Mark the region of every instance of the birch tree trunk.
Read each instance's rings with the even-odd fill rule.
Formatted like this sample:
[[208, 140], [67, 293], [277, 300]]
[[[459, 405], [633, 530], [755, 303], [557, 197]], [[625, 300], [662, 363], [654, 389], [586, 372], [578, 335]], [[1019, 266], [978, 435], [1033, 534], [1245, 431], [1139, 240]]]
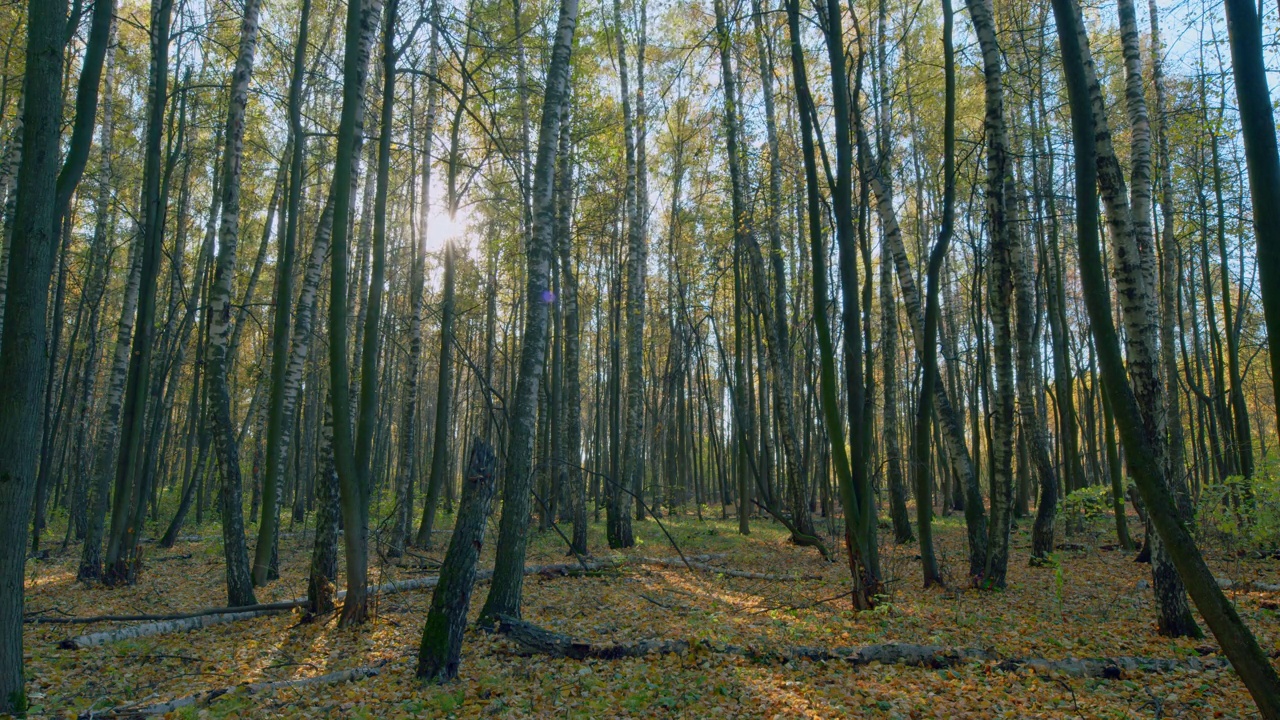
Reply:
[[1007, 134], [1004, 114], [1002, 69], [993, 11], [989, 0], [967, 0], [967, 5], [982, 52], [985, 85], [986, 193], [987, 228], [990, 240], [988, 303], [993, 332], [993, 346], [995, 377], [992, 449], [994, 473], [992, 481], [991, 516], [987, 562], [983, 582], [985, 587], [1004, 588], [1006, 583], [1010, 531], [1012, 523], [1013, 480], [1012, 472], [1014, 408], [1017, 391], [1014, 382], [1011, 306], [1013, 301], [1015, 258], [1021, 253], [1008, 199], [1013, 193]]
[[[129, 361], [129, 352], [139, 288], [140, 259], [138, 238], [134, 237], [128, 243], [124, 292], [113, 353], [98, 431], [87, 465], [88, 503], [85, 534], [77, 576], [78, 581], [87, 582], [100, 579], [102, 571], [101, 549], [110, 492], [111, 473], [117, 448], [120, 410]], [[91, 297], [90, 318], [91, 337], [95, 336], [109, 274], [110, 245], [116, 212], [111, 199], [111, 182], [114, 178], [114, 52], [112, 52], [103, 94], [104, 112], [99, 145], [102, 178], [97, 189], [96, 215], [90, 262], [98, 271], [84, 291]], [[86, 365], [83, 388], [88, 391], [96, 354], [91, 342], [90, 361]], [[81, 396], [82, 433], [89, 437], [87, 415], [90, 398]]]
[[1174, 206], [1171, 162], [1168, 135], [1168, 112], [1162, 59], [1164, 51], [1160, 38], [1157, 7], [1154, 0], [1149, 0], [1152, 83], [1154, 90], [1161, 218], [1160, 269], [1161, 304], [1160, 338], [1166, 395], [1166, 426], [1168, 471], [1166, 475], [1183, 517], [1188, 518], [1192, 513], [1191, 499], [1186, 477], [1185, 442], [1179, 387], [1179, 371], [1176, 354], [1175, 329], [1180, 333], [1181, 317], [1178, 301], [1178, 256], [1180, 252], [1174, 229]]
[[1087, 308], [1102, 367], [1106, 393], [1112, 400], [1130, 467], [1152, 522], [1185, 580], [1199, 609], [1255, 701], [1263, 718], [1280, 718], [1280, 677], [1231, 603], [1222, 592], [1181, 519], [1163, 474], [1166, 465], [1158, 460], [1156, 447], [1162, 440], [1146, 433], [1137, 395], [1126, 379], [1119, 339], [1111, 319], [1111, 305], [1099, 249], [1097, 218], [1099, 210], [1096, 191], [1100, 173], [1095, 152], [1106, 132], [1098, 124], [1089, 98], [1096, 84], [1088, 75], [1088, 48], [1078, 5], [1072, 0], [1052, 0], [1070, 101], [1076, 169], [1076, 220], [1081, 272]]
[[578, 273], [573, 252], [572, 220], [573, 206], [573, 163], [570, 136], [570, 103], [566, 97], [561, 106], [560, 144], [556, 174], [558, 201], [558, 248], [562, 281], [564, 321], [563, 380], [562, 416], [564, 424], [564, 450], [573, 526], [571, 551], [584, 556], [588, 551], [588, 523], [586, 509], [586, 490], [582, 468], [581, 386], [580, 373], [580, 335]]
[[211, 320], [208, 355], [211, 411], [210, 418], [214, 425], [215, 449], [222, 474], [221, 508], [229, 607], [256, 604], [244, 536], [240, 458], [232, 411], [228, 376], [231, 363], [229, 342], [232, 330], [231, 296], [238, 248], [241, 187], [241, 167], [244, 151], [245, 116], [259, 30], [260, 0], [247, 0], [242, 21], [239, 52], [230, 81], [230, 100], [226, 124], [224, 149], [220, 231], [209, 309]]
[[[646, 255], [645, 220], [647, 212], [647, 198], [640, 198], [639, 179], [639, 147], [643, 141], [637, 132], [636, 111], [632, 104], [621, 0], [613, 0], [613, 31], [616, 43], [624, 134], [626, 179], [625, 202], [627, 208], [626, 313], [626, 391], [624, 401], [625, 426], [622, 439], [621, 476], [612, 479], [634, 493], [643, 477], [644, 414], [643, 399], [644, 386], [643, 363], [644, 287]], [[626, 548], [634, 545], [631, 523], [631, 497], [623, 488], [612, 488], [607, 534], [610, 548]], [[637, 96], [642, 102], [643, 95], [639, 92]]]
[[493, 624], [499, 615], [519, 616], [521, 601], [531, 502], [532, 458], [538, 389], [544, 366], [547, 338], [548, 310], [544, 295], [549, 285], [549, 266], [555, 228], [554, 187], [554, 162], [561, 114], [553, 110], [561, 106], [568, 92], [572, 46], [578, 14], [578, 0], [561, 0], [559, 15], [546, 82], [533, 185], [534, 223], [528, 254], [525, 297], [526, 307], [517, 386], [513, 399], [509, 448], [503, 492], [503, 509], [492, 585], [480, 617], [483, 622]]
[[[1129, 378], [1141, 412], [1143, 430], [1162, 470], [1166, 464], [1164, 432], [1164, 395], [1157, 348], [1157, 302], [1153, 293], [1154, 251], [1150, 227], [1150, 137], [1141, 82], [1141, 66], [1135, 46], [1126, 49], [1126, 103], [1131, 125], [1138, 129], [1133, 138], [1138, 147], [1131, 149], [1135, 170], [1145, 163], [1135, 178], [1137, 204], [1146, 209], [1143, 220], [1136, 222], [1110, 132], [1101, 87], [1098, 81], [1083, 20], [1077, 15], [1074, 29], [1082, 56], [1093, 121], [1097, 134], [1096, 147], [1097, 179], [1113, 249], [1114, 275], [1125, 333], [1125, 353]], [[1172, 636], [1200, 636], [1200, 631], [1188, 607], [1185, 590], [1174, 566], [1153, 533], [1152, 554], [1153, 583], [1160, 610], [1158, 620], [1161, 634]], [[1137, 44], [1136, 30], [1132, 31], [1130, 45]], [[1130, 472], [1134, 472], [1132, 455], [1127, 457]], [[1119, 420], [1120, 412], [1113, 397], [1113, 407]], [[1131, 7], [1129, 0], [1120, 0]]]

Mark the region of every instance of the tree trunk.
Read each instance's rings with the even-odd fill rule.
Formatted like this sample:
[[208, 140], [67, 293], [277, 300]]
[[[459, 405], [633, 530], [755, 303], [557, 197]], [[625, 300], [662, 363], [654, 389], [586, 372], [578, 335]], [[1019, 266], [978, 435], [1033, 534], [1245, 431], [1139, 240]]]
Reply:
[[440, 347], [437, 394], [432, 452], [432, 460], [425, 504], [415, 544], [421, 548], [431, 547], [431, 537], [438, 501], [448, 468], [451, 417], [453, 361], [452, 357], [455, 291], [455, 252], [451, 240], [444, 249], [444, 279], [441, 308]]
[[548, 286], [549, 262], [555, 224], [554, 203], [554, 161], [561, 114], [553, 110], [560, 106], [568, 92], [572, 43], [578, 15], [578, 0], [562, 0], [546, 83], [533, 184], [534, 224], [528, 255], [525, 297], [526, 309], [517, 386], [513, 401], [510, 425], [511, 431], [503, 492], [503, 508], [493, 582], [481, 615], [481, 620], [492, 624], [500, 614], [519, 616], [522, 594], [524, 557], [528, 539], [533, 441], [538, 388], [545, 360], [548, 315], [543, 293]]
[[[644, 133], [643, 126], [643, 85], [637, 88], [637, 108], [632, 106], [627, 68], [625, 32], [620, 0], [613, 0], [613, 27], [617, 48], [625, 149], [627, 209], [626, 312], [626, 371], [625, 415], [622, 445], [621, 477], [614, 480], [635, 493], [643, 482], [644, 410], [643, 338], [647, 249], [646, 231], [648, 208], [647, 193], [642, 186]], [[635, 545], [630, 520], [632, 499], [625, 491], [615, 490], [616, 509], [614, 526], [609, 534], [609, 545], [614, 548], [626, 548]], [[641, 43], [639, 72], [643, 72], [643, 47]]]
[[284, 432], [288, 417], [292, 415], [292, 408], [286, 409], [285, 389], [289, 360], [290, 307], [292, 303], [294, 270], [306, 148], [301, 116], [304, 65], [308, 40], [311, 0], [303, 0], [295, 44], [288, 100], [289, 130], [289, 176], [286, 205], [282, 212], [286, 217], [286, 231], [280, 236], [276, 270], [274, 304], [275, 308], [271, 339], [271, 362], [266, 434], [266, 466], [262, 486], [263, 503], [252, 569], [253, 585], [260, 586], [267, 582], [271, 560], [271, 548], [278, 532], [280, 489], [283, 466], [282, 447], [288, 445]]
[[244, 536], [240, 456], [232, 412], [228, 377], [231, 363], [229, 342], [232, 331], [231, 297], [239, 235], [241, 167], [244, 151], [245, 115], [259, 27], [260, 0], [247, 0], [243, 16], [239, 52], [230, 81], [231, 92], [225, 133], [221, 209], [222, 213], [216, 262], [209, 310], [211, 319], [208, 361], [211, 420], [214, 426], [215, 448], [222, 475], [221, 506], [229, 607], [256, 604]]
[[104, 580], [109, 584], [135, 582], [137, 570], [134, 557], [147, 499], [140, 491], [145, 409], [150, 382], [155, 326], [156, 287], [163, 246], [163, 209], [160, 195], [162, 144], [168, 86], [168, 60], [173, 0], [154, 0], [152, 9], [150, 85], [147, 106], [140, 231], [141, 237], [138, 306], [122, 408], [119, 451], [115, 463], [115, 493]]
[[38, 407], [47, 365], [45, 346], [48, 291], [56, 245], [55, 187], [62, 111], [61, 80], [63, 65], [63, 35], [67, 26], [64, 0], [32, 0], [28, 6], [23, 123], [23, 154], [17, 177], [14, 230], [8, 251], [9, 260], [0, 367], [0, 525], [3, 529], [0, 557], [0, 689], [0, 713], [26, 714], [23, 661], [23, 580], [26, 555], [25, 537], [34, 487], [40, 422], [30, 417]]
[[[1098, 135], [1096, 145], [1097, 178], [1113, 248], [1115, 283], [1125, 329], [1125, 354], [1130, 382], [1138, 402], [1148, 445], [1163, 469], [1165, 464], [1164, 415], [1164, 391], [1157, 352], [1157, 305], [1153, 291], [1154, 251], [1149, 221], [1150, 169], [1150, 139], [1136, 46], [1126, 50], [1126, 102], [1136, 146], [1130, 151], [1135, 161], [1135, 200], [1145, 216], [1136, 223], [1123, 175], [1113, 146], [1101, 88], [1097, 78], [1083, 21], [1078, 19], [1076, 46], [1081, 49], [1090, 108]], [[1160, 608], [1159, 623], [1161, 634], [1173, 636], [1199, 636], [1200, 632], [1187, 604], [1186, 593], [1170, 558], [1157, 541], [1152, 548], [1153, 583]], [[1113, 396], [1113, 410], [1122, 429], [1121, 410]], [[1132, 474], [1134, 455], [1125, 453]]]
[[580, 352], [580, 335], [578, 273], [573, 252], [572, 222], [574, 165], [571, 153], [569, 103], [567, 99], [561, 105], [561, 124], [556, 179], [559, 204], [557, 233], [563, 296], [563, 378], [562, 419], [564, 423], [564, 452], [573, 527], [570, 551], [583, 556], [588, 552], [588, 529], [586, 507], [586, 490], [582, 468]]
[[349, 2], [344, 55], [343, 98], [331, 192], [334, 208], [332, 224], [332, 263], [329, 320], [330, 390], [333, 420], [332, 448], [340, 492], [348, 594], [341, 622], [344, 627], [361, 623], [367, 617], [368, 531], [369, 491], [367, 465], [362, 468], [353, 436], [347, 323], [349, 314], [347, 297], [348, 243], [355, 158], [359, 151], [357, 138], [362, 137], [364, 120], [364, 88], [382, 6], [381, 0]]
[[1077, 173], [1076, 194], [1078, 239], [1081, 275], [1085, 291], [1085, 300], [1103, 369], [1104, 388], [1112, 401], [1131, 470], [1155, 526], [1199, 608], [1233, 666], [1249, 690], [1264, 718], [1280, 718], [1280, 678], [1229, 600], [1222, 593], [1184, 524], [1179, 520], [1177, 508], [1163, 476], [1164, 464], [1158, 461], [1153, 446], [1159, 442], [1145, 432], [1136, 394], [1126, 380], [1119, 340], [1111, 320], [1110, 300], [1102, 270], [1098, 238], [1097, 170], [1095, 152], [1100, 133], [1090, 104], [1091, 83], [1087, 69], [1087, 48], [1080, 11], [1074, 0], [1053, 0], [1069, 95]]
[[1192, 509], [1186, 478], [1185, 439], [1179, 389], [1179, 374], [1175, 342], [1175, 326], [1181, 334], [1181, 315], [1178, 299], [1179, 277], [1178, 269], [1180, 251], [1174, 229], [1174, 210], [1172, 170], [1168, 134], [1168, 116], [1163, 68], [1163, 47], [1160, 40], [1157, 5], [1150, 0], [1148, 7], [1150, 17], [1152, 81], [1154, 89], [1161, 217], [1160, 269], [1161, 307], [1160, 338], [1166, 395], [1167, 477], [1183, 518], [1191, 517]]
[[435, 587], [419, 650], [417, 677], [439, 683], [448, 682], [456, 677], [460, 661], [462, 641], [476, 575], [476, 567], [482, 547], [495, 488], [495, 457], [490, 446], [477, 437], [473, 443], [454, 530], [440, 570], [438, 583]]
[[[981, 578], [985, 570], [987, 554], [987, 521], [976, 467], [979, 443], [974, 440], [974, 455], [972, 459], [965, 442], [963, 424], [944, 384], [936, 382], [934, 393], [937, 413], [948, 458], [961, 477], [964, 493], [964, 506], [969, 554], [969, 577]], [[915, 275], [907, 255], [893, 202], [875, 164], [868, 162], [861, 169], [868, 177], [869, 186], [876, 197], [878, 215], [883, 228], [883, 239], [893, 260], [903, 301], [915, 341], [917, 357], [922, 356], [924, 345], [924, 308], [921, 303]], [[855, 124], [860, 156], [869, 158], [871, 154], [869, 143], [861, 124]]]
[[987, 226], [990, 240], [988, 299], [992, 327], [995, 377], [992, 450], [994, 471], [992, 489], [988, 555], [983, 585], [992, 588], [1005, 588], [1012, 517], [1013, 486], [1012, 467], [1015, 394], [1011, 311], [1016, 270], [1014, 265], [1020, 243], [1010, 207], [1013, 185], [1004, 112], [1001, 55], [997, 40], [992, 7], [988, 0], [966, 0], [982, 52], [985, 83], [986, 193]]
[[[1257, 246], [1257, 263], [1266, 322], [1271, 331], [1267, 336], [1273, 378], [1280, 378], [1280, 329], [1280, 284], [1280, 161], [1263, 53], [1261, 25], [1254, 5], [1247, 0], [1225, 0], [1233, 69], [1254, 215], [1254, 229]], [[1278, 426], [1280, 426], [1280, 400], [1275, 404]], [[1275, 385], [1276, 398], [1280, 398], [1280, 384]]]
[[[853, 605], [859, 609], [871, 608], [882, 583], [871, 563], [869, 544], [875, 542], [875, 526], [867, 527], [863, 524], [862, 498], [855, 491], [855, 483], [865, 480], [865, 468], [858, 467], [856, 480], [853, 465], [861, 465], [861, 441], [852, 443], [853, 462], [848, 455], [838, 405], [839, 391], [835, 374], [834, 351], [827, 314], [828, 295], [826, 278], [827, 270], [822, 232], [822, 214], [815, 154], [813, 119], [816, 113], [806, 76], [799, 20], [799, 0], [788, 0], [787, 11], [794, 85], [800, 107], [802, 146], [805, 167], [811, 260], [814, 323], [817, 329], [820, 355], [821, 398], [823, 420], [839, 486], [839, 494], [846, 521], [845, 539], [853, 585]], [[848, 91], [844, 76], [843, 40], [838, 4], [829, 0], [828, 10], [831, 27], [827, 43], [833, 71], [832, 83], [837, 111], [838, 158], [839, 178], [836, 185], [837, 231], [847, 237], [852, 234], [850, 182], [852, 159], [848, 139]], [[860, 408], [861, 401], [851, 403], [851, 407]]]

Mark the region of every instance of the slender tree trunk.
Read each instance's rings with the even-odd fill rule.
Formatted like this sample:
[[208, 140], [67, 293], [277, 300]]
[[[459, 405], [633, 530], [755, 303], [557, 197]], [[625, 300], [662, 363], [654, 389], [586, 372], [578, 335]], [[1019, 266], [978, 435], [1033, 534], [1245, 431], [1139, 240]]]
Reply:
[[340, 493], [344, 535], [347, 589], [341, 624], [347, 626], [361, 623], [367, 616], [368, 528], [369, 487], [367, 465], [361, 465], [352, 428], [351, 383], [349, 366], [347, 278], [348, 266], [348, 233], [351, 220], [351, 203], [355, 159], [359, 151], [358, 140], [363, 134], [365, 84], [382, 6], [381, 0], [364, 0], [348, 4], [344, 60], [342, 111], [339, 128], [331, 193], [333, 199], [331, 292], [329, 314], [330, 395], [332, 404], [333, 430], [332, 448]]
[[[417, 244], [414, 248], [410, 279], [409, 353], [406, 370], [401, 431], [400, 456], [396, 488], [398, 493], [396, 516], [388, 556], [395, 557], [402, 555], [410, 537], [413, 508], [413, 489], [417, 481], [419, 390], [422, 355], [422, 323], [425, 310], [425, 262], [431, 198], [430, 189], [436, 105], [438, 95], [433, 85], [429, 84], [422, 148], [421, 197], [417, 208], [419, 215], [414, 219]], [[429, 70], [433, 76], [438, 68], [438, 31], [433, 25], [429, 49]], [[434, 18], [436, 8], [433, 3], [432, 12]]]
[[1174, 195], [1168, 133], [1169, 125], [1163, 66], [1164, 49], [1160, 40], [1157, 5], [1153, 0], [1149, 0], [1148, 9], [1150, 18], [1152, 83], [1154, 89], [1161, 217], [1160, 269], [1161, 303], [1160, 338], [1166, 395], [1167, 477], [1183, 518], [1190, 518], [1192, 510], [1186, 475], [1185, 438], [1179, 389], [1179, 374], [1175, 343], [1175, 326], [1181, 332], [1181, 315], [1178, 294], [1179, 273], [1177, 269], [1180, 250], [1174, 230]]
[[25, 537], [34, 487], [40, 422], [31, 420], [32, 408], [40, 408], [40, 395], [47, 366], [45, 347], [48, 290], [56, 246], [55, 205], [58, 147], [62, 113], [61, 90], [64, 33], [67, 26], [64, 0], [32, 0], [28, 6], [23, 123], [23, 154], [17, 177], [14, 229], [8, 250], [9, 262], [0, 365], [0, 503], [0, 525], [3, 529], [0, 561], [0, 713], [26, 714], [27, 702], [24, 686], [23, 644], [24, 568], [26, 557]]
[[995, 377], [992, 450], [994, 473], [992, 480], [991, 519], [986, 570], [983, 579], [984, 587], [1005, 588], [1012, 517], [1013, 486], [1012, 467], [1015, 395], [1011, 308], [1016, 274], [1016, 258], [1020, 256], [1020, 242], [1012, 215], [1013, 176], [1010, 161], [1003, 99], [1004, 93], [1000, 49], [997, 42], [992, 6], [988, 0], [966, 0], [982, 52], [985, 83], [985, 108], [984, 128], [987, 146], [986, 171], [986, 206], [990, 248], [988, 297], [992, 327]]
[[272, 330], [270, 385], [267, 414], [265, 462], [266, 466], [262, 486], [263, 503], [252, 569], [253, 585], [260, 586], [267, 582], [271, 560], [271, 547], [275, 544], [278, 531], [280, 490], [284, 461], [283, 447], [289, 446], [284, 431], [293, 408], [286, 408], [285, 392], [289, 362], [290, 307], [292, 303], [294, 271], [306, 149], [301, 116], [304, 66], [308, 41], [311, 0], [303, 0], [295, 44], [288, 102], [290, 158], [286, 207], [281, 211], [286, 217], [286, 231], [280, 236], [275, 281], [275, 312]]
[[454, 303], [455, 299], [455, 251], [450, 241], [444, 249], [444, 278], [441, 307], [440, 348], [437, 393], [432, 451], [432, 460], [426, 500], [416, 542], [419, 547], [430, 547], [437, 505], [448, 468], [452, 396]]
[[512, 399], [511, 432], [503, 493], [503, 508], [493, 582], [481, 615], [483, 621], [493, 623], [500, 614], [519, 616], [524, 572], [524, 558], [528, 538], [533, 442], [538, 389], [545, 359], [548, 313], [543, 294], [548, 284], [549, 264], [555, 223], [554, 204], [554, 159], [561, 115], [553, 110], [560, 106], [568, 92], [572, 46], [578, 13], [578, 0], [561, 0], [559, 15], [546, 82], [533, 187], [534, 223], [528, 254], [525, 299], [527, 305], [521, 351], [517, 389]]
[[231, 78], [231, 98], [226, 125], [222, 188], [222, 213], [215, 269], [209, 309], [211, 320], [208, 359], [211, 420], [214, 424], [215, 448], [222, 475], [221, 505], [229, 607], [256, 604], [244, 535], [240, 457], [232, 413], [228, 378], [231, 362], [229, 342], [232, 331], [231, 297], [239, 235], [241, 166], [244, 150], [245, 115], [257, 41], [260, 0], [248, 0], [244, 10], [239, 52]]
[[[444, 249], [444, 279], [441, 304], [440, 347], [431, 466], [424, 509], [416, 540], [418, 547], [430, 547], [437, 506], [450, 464], [450, 440], [453, 397], [452, 392], [455, 309], [455, 249], [449, 240]], [[468, 86], [464, 87], [455, 110], [450, 131], [450, 146], [447, 177], [448, 196], [447, 201], [450, 219], [456, 215], [460, 198], [457, 183], [460, 158], [460, 129], [468, 98]], [[470, 48], [461, 57], [461, 65], [465, 73]]]
[[[617, 46], [620, 88], [623, 117], [628, 199], [626, 281], [626, 367], [625, 422], [622, 443], [622, 478], [615, 479], [637, 495], [642, 485], [645, 429], [644, 404], [643, 342], [647, 245], [646, 233], [648, 201], [642, 178], [644, 173], [643, 82], [637, 86], [636, 107], [632, 106], [627, 68], [625, 32], [620, 0], [613, 0], [613, 30]], [[635, 545], [630, 522], [631, 500], [626, 491], [615, 491], [617, 509], [614, 528], [609, 537], [611, 548], [625, 548]], [[638, 73], [643, 73], [643, 42], [640, 42]]]
[[[1254, 230], [1257, 245], [1256, 262], [1258, 267], [1265, 319], [1268, 327], [1268, 344], [1273, 378], [1280, 378], [1280, 319], [1280, 161], [1263, 51], [1261, 24], [1254, 4], [1248, 0], [1226, 0], [1225, 5], [1235, 83], [1253, 208]], [[1275, 405], [1278, 427], [1280, 427], [1280, 400]], [[1280, 383], [1275, 383], [1276, 396], [1280, 399]]]
[[580, 357], [580, 330], [578, 280], [579, 275], [573, 252], [572, 220], [573, 208], [573, 163], [570, 136], [570, 110], [567, 98], [562, 102], [560, 135], [556, 178], [558, 198], [558, 248], [562, 278], [564, 326], [562, 419], [564, 423], [566, 470], [573, 526], [570, 551], [580, 555], [588, 553], [588, 529], [586, 507], [586, 490], [582, 468], [582, 451]]
[[944, 23], [943, 28], [945, 90], [944, 129], [944, 197], [942, 225], [938, 239], [931, 251], [927, 270], [926, 301], [921, 359], [924, 364], [919, 398], [917, 404], [913, 443], [914, 451], [912, 466], [915, 483], [918, 529], [924, 587], [943, 584], [934, 552], [932, 537], [932, 477], [929, 466], [932, 405], [939, 374], [936, 354], [939, 313], [939, 283], [941, 271], [953, 233], [955, 194], [955, 113], [956, 96], [953, 33], [953, 16], [951, 0], [943, 0]]
[[[969, 577], [979, 579], [985, 572], [987, 553], [987, 522], [977, 471], [979, 452], [978, 434], [974, 434], [974, 453], [971, 459], [964, 437], [964, 429], [959, 412], [951, 402], [949, 394], [943, 383], [936, 383], [934, 393], [937, 414], [948, 458], [960, 476], [964, 491], [964, 506], [969, 554]], [[917, 356], [922, 356], [924, 345], [924, 313], [915, 274], [908, 257], [893, 202], [875, 164], [868, 162], [859, 168], [868, 176], [869, 186], [875, 196], [885, 244], [892, 257], [902, 298], [915, 342]], [[860, 156], [869, 158], [871, 154], [869, 142], [860, 124], [855, 124]]]
[[[844, 433], [838, 407], [838, 389], [835, 370], [834, 351], [826, 309], [829, 302], [819, 183], [815, 155], [813, 119], [816, 114], [805, 71], [798, 0], [788, 0], [787, 11], [794, 85], [800, 108], [802, 147], [805, 169], [811, 260], [814, 323], [817, 329], [820, 355], [821, 400], [823, 419], [839, 485], [839, 493], [846, 520], [845, 538], [853, 584], [853, 605], [859, 609], [871, 608], [882, 584], [873, 566], [869, 564], [869, 544], [875, 541], [875, 527], [867, 528], [862, 523], [861, 497], [855, 490], [855, 483], [865, 482], [865, 468], [858, 468], [859, 480], [855, 480], [853, 465], [861, 464], [862, 443], [852, 443], [853, 462], [847, 453]], [[852, 231], [850, 183], [852, 154], [848, 146], [848, 89], [844, 79], [843, 44], [838, 4], [828, 1], [828, 9], [831, 25], [827, 43], [832, 60], [834, 97], [838, 108], [837, 130], [840, 148], [839, 163], [840, 175], [836, 185], [839, 226], [837, 231], [848, 236]], [[855, 402], [851, 407], [860, 407], [862, 402]]]
[[[1113, 248], [1115, 283], [1125, 329], [1126, 355], [1129, 378], [1138, 401], [1148, 445], [1163, 469], [1165, 464], [1164, 415], [1164, 390], [1157, 353], [1157, 302], [1151, 286], [1154, 281], [1154, 251], [1150, 223], [1150, 136], [1142, 87], [1141, 65], [1136, 56], [1136, 29], [1126, 52], [1126, 106], [1134, 132], [1135, 200], [1144, 217], [1135, 223], [1135, 213], [1111, 139], [1101, 87], [1097, 79], [1083, 21], [1077, 17], [1076, 44], [1081, 50], [1090, 107], [1098, 134], [1094, 156], [1097, 167], [1097, 178]], [[1152, 548], [1153, 583], [1160, 608], [1159, 623], [1161, 633], [1172, 636], [1199, 636], [1200, 632], [1187, 604], [1186, 592], [1170, 558], [1157, 541]], [[1134, 455], [1125, 453], [1132, 474]], [[1113, 406], [1119, 425], [1120, 411], [1113, 397]]]
[[141, 201], [142, 210], [138, 313], [133, 335], [121, 417], [120, 444], [116, 464], [111, 530], [106, 560], [105, 580], [108, 584], [131, 583], [136, 579], [134, 551], [138, 541], [147, 498], [140, 491], [145, 409], [150, 380], [155, 329], [156, 284], [162, 252], [164, 209], [161, 205], [161, 179], [162, 141], [168, 85], [168, 60], [173, 0], [154, 0], [152, 9], [150, 86], [147, 107], [147, 123]]

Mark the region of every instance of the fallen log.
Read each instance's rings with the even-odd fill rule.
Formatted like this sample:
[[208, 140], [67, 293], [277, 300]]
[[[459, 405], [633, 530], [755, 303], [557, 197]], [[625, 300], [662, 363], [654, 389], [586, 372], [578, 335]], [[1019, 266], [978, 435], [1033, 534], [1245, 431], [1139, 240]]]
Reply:
[[260, 611], [266, 612], [287, 610], [297, 606], [295, 600], [267, 603], [247, 606], [210, 608], [182, 613], [164, 614], [110, 615], [81, 617], [33, 616], [24, 618], [24, 623], [39, 624], [88, 624], [110, 622], [156, 622], [180, 620], [220, 614], [237, 614]]
[[87, 711], [79, 716], [82, 720], [93, 718], [134, 718], [164, 715], [186, 707], [206, 705], [217, 699], [232, 693], [259, 694], [280, 689], [358, 680], [379, 674], [381, 664], [334, 672], [319, 676], [278, 681], [272, 681], [244, 684], [211, 690], [182, 697], [162, 703], [142, 706], [124, 706], [101, 711]]
[[[307, 598], [303, 597], [280, 602], [234, 608], [208, 608], [192, 612], [169, 615], [102, 616], [79, 618], [27, 618], [26, 622], [41, 622], [67, 624], [83, 624], [101, 622], [124, 622], [143, 621], [145, 624], [92, 633], [68, 638], [57, 643], [60, 648], [71, 650], [95, 647], [122, 640], [201, 629], [210, 626], [286, 612], [307, 605]], [[586, 563], [563, 563], [527, 566], [524, 573], [550, 576], [561, 576], [618, 567], [625, 561], [606, 560]], [[370, 595], [387, 595], [421, 589], [434, 588], [439, 581], [438, 575], [405, 580], [393, 581], [374, 586], [369, 589]], [[493, 570], [486, 570], [476, 573], [477, 581], [492, 579]], [[346, 594], [345, 590], [337, 593], [336, 598], [341, 601]]]
[[123, 640], [200, 629], [210, 626], [254, 618], [282, 612], [289, 608], [274, 608], [238, 612], [234, 611], [196, 615], [180, 619], [150, 623], [87, 634], [64, 639], [57, 645], [62, 649], [74, 650], [100, 646]]
[[1236, 589], [1248, 591], [1252, 590], [1257, 591], [1280, 592], [1280, 584], [1247, 581], [1239, 582], [1224, 578], [1216, 578], [1216, 581], [1220, 588], [1227, 589]]
[[825, 648], [796, 646], [772, 649], [697, 641], [653, 639], [618, 643], [594, 643], [573, 638], [509, 616], [501, 616], [498, 630], [532, 653], [582, 660], [593, 659], [609, 660], [659, 654], [683, 654], [696, 647], [710, 652], [742, 656], [755, 660], [790, 662], [800, 660], [844, 663], [853, 666], [864, 666], [877, 663], [940, 669], [964, 663], [996, 662], [995, 669], [1007, 672], [1030, 670], [1041, 673], [1108, 679], [1119, 679], [1132, 672], [1153, 672], [1164, 673], [1182, 669], [1196, 671], [1225, 668], [1231, 665], [1222, 657], [1175, 659], [1143, 658], [1124, 656], [1100, 658], [1053, 660], [1037, 658], [1009, 658], [1001, 660], [992, 652], [978, 648], [950, 648], [942, 646], [901, 643], [889, 643], [849, 648]]

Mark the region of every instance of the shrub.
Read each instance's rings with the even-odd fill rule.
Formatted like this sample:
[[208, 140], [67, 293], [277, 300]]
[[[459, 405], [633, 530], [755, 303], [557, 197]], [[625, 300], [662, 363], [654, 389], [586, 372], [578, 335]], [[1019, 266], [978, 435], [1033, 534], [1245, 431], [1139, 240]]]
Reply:
[[1103, 485], [1095, 485], [1076, 490], [1068, 494], [1062, 503], [1061, 510], [1065, 525], [1065, 532], [1069, 535], [1082, 532], [1098, 521], [1107, 518], [1113, 511], [1110, 487]]

